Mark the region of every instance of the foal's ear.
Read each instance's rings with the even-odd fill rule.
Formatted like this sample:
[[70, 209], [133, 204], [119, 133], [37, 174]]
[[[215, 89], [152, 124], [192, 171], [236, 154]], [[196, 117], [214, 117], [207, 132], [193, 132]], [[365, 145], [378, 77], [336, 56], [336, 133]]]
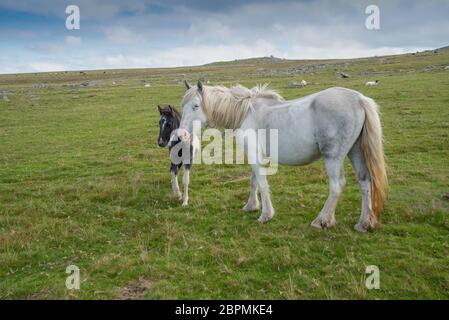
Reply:
[[168, 107], [172, 115], [176, 114], [175, 113], [175, 111], [174, 107], [173, 107], [170, 105], [168, 105]]
[[188, 90], [192, 87], [191, 86], [187, 80], [184, 80], [184, 84], [186, 88], [186, 90]]
[[202, 92], [203, 88], [203, 83], [199, 80], [198, 79], [197, 87], [199, 92]]
[[157, 108], [158, 106], [158, 110], [160, 114], [162, 114], [162, 110], [160, 106], [158, 104]]

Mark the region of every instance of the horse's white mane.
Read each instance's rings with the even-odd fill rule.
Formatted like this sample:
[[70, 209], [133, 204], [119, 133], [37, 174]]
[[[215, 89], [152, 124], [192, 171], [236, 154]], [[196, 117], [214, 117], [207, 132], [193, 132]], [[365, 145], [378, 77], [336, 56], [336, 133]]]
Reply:
[[[274, 90], [268, 89], [268, 84], [258, 85], [250, 89], [238, 84], [230, 88], [222, 86], [207, 86], [203, 85], [201, 93], [203, 110], [208, 120], [210, 126], [234, 129], [240, 127], [247, 114], [253, 107], [253, 100], [257, 98], [262, 98], [274, 100], [277, 102], [285, 102], [284, 98]], [[195, 85], [187, 91], [182, 102], [192, 99], [195, 95], [199, 93]]]

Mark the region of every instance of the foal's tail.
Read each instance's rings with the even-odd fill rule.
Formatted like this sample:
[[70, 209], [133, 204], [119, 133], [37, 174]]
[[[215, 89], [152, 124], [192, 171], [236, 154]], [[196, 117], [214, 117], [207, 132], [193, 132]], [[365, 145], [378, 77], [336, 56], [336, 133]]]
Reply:
[[382, 131], [378, 110], [378, 105], [371, 98], [363, 97], [361, 100], [361, 105], [365, 112], [365, 122], [362, 130], [361, 139], [361, 147], [371, 179], [372, 225], [374, 227], [378, 227], [380, 223], [380, 217], [388, 187], [388, 183], [385, 164], [383, 148]]

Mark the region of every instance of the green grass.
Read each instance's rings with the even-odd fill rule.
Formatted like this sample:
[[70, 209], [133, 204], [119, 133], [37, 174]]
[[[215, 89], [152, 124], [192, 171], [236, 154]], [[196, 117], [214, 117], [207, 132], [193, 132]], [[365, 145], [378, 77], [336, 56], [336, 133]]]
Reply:
[[[449, 72], [442, 69], [449, 64], [449, 51], [441, 50], [437, 55], [431, 52], [374, 59], [319, 61], [283, 61], [275, 63], [259, 59], [189, 68], [100, 71], [17, 75], [0, 75], [0, 91], [4, 90], [11, 101], [0, 101], [0, 298], [100, 298], [136, 298], [311, 299], [449, 299], [449, 201], [442, 199], [449, 191]], [[309, 225], [327, 198], [327, 178], [321, 161], [305, 167], [280, 167], [278, 174], [269, 178], [276, 215], [270, 223], [261, 226], [256, 220], [259, 213], [243, 213], [240, 209], [247, 200], [249, 169], [246, 165], [194, 165], [191, 176], [190, 207], [182, 208], [179, 202], [171, 199], [168, 151], [156, 146], [158, 115], [156, 105], [170, 103], [178, 106], [184, 90], [180, 82], [184, 75], [192, 81], [203, 76], [213, 83], [253, 85], [260, 82], [268, 82], [288, 99], [302, 96], [333, 86], [353, 88], [375, 99], [381, 106], [390, 184], [390, 191], [383, 218], [383, 227], [374, 233], [362, 234], [352, 231], [360, 213], [360, 194], [350, 166], [346, 163], [347, 186], [337, 209], [337, 226], [329, 230], [314, 230]], [[66, 267], [71, 264], [79, 265], [81, 272], [81, 291], [65, 289]], [[367, 265], [378, 265], [381, 273], [381, 290], [365, 289], [365, 269]], [[285, 72], [295, 66], [333, 64], [308, 75], [292, 75]], [[305, 79], [311, 84], [305, 88], [287, 88], [287, 82]], [[380, 79], [379, 88], [364, 88], [364, 82]], [[335, 69], [350, 73], [351, 79], [336, 78]], [[75, 86], [88, 79], [98, 81], [94, 87]], [[46, 88], [34, 88], [35, 82], [45, 82]], [[150, 88], [143, 88], [144, 81], [152, 83]], [[425, 71], [432, 64], [434, 69]]]

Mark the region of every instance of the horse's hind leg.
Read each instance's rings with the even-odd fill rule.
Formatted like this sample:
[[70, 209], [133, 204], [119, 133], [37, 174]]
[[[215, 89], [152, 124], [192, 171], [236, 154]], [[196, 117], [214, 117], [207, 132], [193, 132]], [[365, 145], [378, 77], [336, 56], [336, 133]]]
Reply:
[[316, 219], [312, 222], [311, 226], [318, 228], [326, 228], [334, 226], [336, 224], [335, 213], [336, 206], [339, 198], [344, 188], [346, 182], [345, 182], [343, 166], [344, 159], [334, 158], [328, 158], [324, 157], [324, 162], [329, 179], [329, 194], [327, 199], [322, 209]]
[[358, 223], [354, 226], [354, 229], [360, 232], [365, 232], [371, 228], [372, 228], [371, 214], [372, 210], [371, 203], [371, 179], [368, 171], [360, 144], [360, 137], [354, 145], [350, 151], [348, 155], [355, 171], [356, 175], [359, 185], [360, 191], [362, 195], [362, 206], [360, 219]]
[[247, 211], [247, 212], [254, 211], [259, 209], [259, 205], [258, 194], [257, 196], [258, 191], [256, 175], [254, 171], [253, 170], [251, 175], [250, 182], [250, 193], [249, 198], [247, 203], [243, 208], [242, 210]]
[[184, 167], [183, 181], [184, 191], [182, 201], [182, 206], [187, 206], [188, 204], [189, 194], [188, 196], [188, 191], [190, 179], [190, 164], [185, 164]]
[[170, 168], [171, 178], [172, 188], [173, 192], [173, 196], [178, 199], [181, 199], [181, 194], [178, 182], [178, 180], [179, 166], [175, 164], [172, 163]]

